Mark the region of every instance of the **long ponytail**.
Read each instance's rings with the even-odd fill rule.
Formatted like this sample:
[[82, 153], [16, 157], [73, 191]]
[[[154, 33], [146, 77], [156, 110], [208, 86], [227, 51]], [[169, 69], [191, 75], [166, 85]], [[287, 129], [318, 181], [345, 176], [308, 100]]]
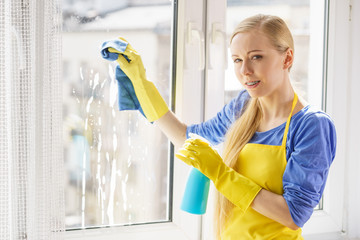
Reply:
[[[259, 126], [262, 115], [261, 107], [258, 98], [251, 98], [247, 104], [246, 109], [242, 115], [232, 126], [228, 132], [226, 136], [226, 140], [224, 146], [224, 160], [225, 164], [232, 168], [234, 168], [241, 150], [254, 134]], [[228, 199], [224, 197], [221, 193], [217, 192], [217, 197], [215, 213], [215, 228], [217, 239], [220, 239], [221, 228], [223, 227], [230, 211], [234, 206]]]

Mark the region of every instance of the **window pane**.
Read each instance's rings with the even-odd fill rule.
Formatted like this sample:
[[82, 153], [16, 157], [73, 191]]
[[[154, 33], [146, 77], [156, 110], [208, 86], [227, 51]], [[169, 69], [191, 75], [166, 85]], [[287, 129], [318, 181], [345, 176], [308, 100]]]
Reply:
[[101, 58], [99, 49], [103, 42], [121, 36], [127, 39], [135, 49], [141, 53], [144, 64], [147, 68], [147, 78], [153, 81], [166, 101], [169, 103], [170, 87], [171, 32], [173, 8], [170, 0], [113, 0], [109, 1], [93, 0], [74, 1], [70, 0], [63, 0], [63, 109], [64, 153], [67, 175], [66, 182], [66, 229], [72, 229], [169, 221], [169, 141], [154, 125], [149, 123], [138, 111], [128, 111], [122, 112], [118, 111], [117, 83], [114, 77], [116, 62], [109, 62]]
[[[325, 4], [325, 0], [314, 1], [304, 0], [259, 0], [245, 1], [227, 0], [227, 24], [226, 28], [228, 39], [239, 22], [246, 18], [260, 13], [274, 15], [281, 17], [287, 24], [294, 38], [295, 49], [294, 53], [295, 59], [290, 74], [291, 80], [295, 90], [300, 95], [313, 105], [322, 107], [323, 79], [323, 66], [324, 40], [324, 29], [325, 24], [324, 20]], [[228, 103], [232, 98], [236, 96], [242, 87], [236, 78], [234, 72], [232, 60], [229, 58], [228, 68], [225, 73], [225, 103]], [[322, 202], [315, 209], [322, 209]]]

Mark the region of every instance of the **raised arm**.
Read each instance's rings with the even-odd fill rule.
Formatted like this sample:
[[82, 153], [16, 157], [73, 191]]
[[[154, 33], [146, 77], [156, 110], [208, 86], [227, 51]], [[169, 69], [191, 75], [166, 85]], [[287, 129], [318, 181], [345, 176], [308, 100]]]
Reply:
[[186, 139], [186, 135], [187, 125], [180, 121], [173, 112], [169, 111], [167, 113], [162, 116], [162, 117], [155, 121], [155, 123], [161, 130], [169, 139], [175, 146], [176, 148], [181, 147]]
[[116, 60], [119, 65], [116, 70], [116, 78], [118, 82], [119, 90], [119, 110], [139, 110], [150, 122], [154, 122], [170, 140], [176, 146], [181, 146], [184, 142], [186, 138], [186, 134], [187, 126], [183, 123], [171, 112], [154, 84], [147, 79], [146, 72], [139, 54], [125, 39], [121, 37], [117, 39], [104, 42], [101, 51], [103, 58], [111, 61]]

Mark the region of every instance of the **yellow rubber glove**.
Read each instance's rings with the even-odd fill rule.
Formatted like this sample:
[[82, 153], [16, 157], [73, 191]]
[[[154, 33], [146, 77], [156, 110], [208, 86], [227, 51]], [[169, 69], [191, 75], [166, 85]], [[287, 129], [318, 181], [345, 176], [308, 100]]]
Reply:
[[[146, 117], [150, 122], [157, 120], [169, 111], [167, 104], [161, 96], [154, 84], [150, 81], [147, 80], [145, 70], [140, 56], [136, 50], [135, 51], [129, 43], [124, 52], [120, 52], [117, 50], [109, 47], [109, 52], [119, 53], [119, 56], [117, 60], [121, 69], [128, 77], [131, 81], [134, 87], [135, 93], [138, 99]], [[119, 39], [127, 43], [128, 43], [125, 39], [120, 37]]]
[[186, 140], [183, 146], [175, 156], [187, 164], [196, 168], [210, 179], [212, 180], [217, 190], [223, 194], [228, 200], [241, 209], [243, 213], [248, 209], [253, 200], [261, 189], [261, 187], [248, 178], [245, 177], [226, 165], [216, 150], [210, 146], [210, 144], [199, 138], [193, 137]]

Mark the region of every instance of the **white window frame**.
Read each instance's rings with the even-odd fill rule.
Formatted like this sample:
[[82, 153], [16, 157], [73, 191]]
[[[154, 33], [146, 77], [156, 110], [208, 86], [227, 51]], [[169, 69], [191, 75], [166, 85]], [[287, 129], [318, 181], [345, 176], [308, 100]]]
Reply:
[[[203, 28], [204, 0], [194, 2], [190, 0], [184, 0], [180, 1], [174, 0], [172, 3], [177, 5], [177, 24], [176, 41], [172, 47], [176, 49], [176, 53], [172, 60], [176, 57], [175, 61], [171, 63], [171, 66], [176, 65], [176, 81], [172, 82], [176, 84], [175, 114], [187, 124], [203, 121], [203, 100], [204, 73], [204, 41]], [[104, 227], [66, 231], [64, 235], [66, 240], [76, 240], [81, 239], [98, 240], [108, 239], [106, 240], [131, 239], [164, 239], [183, 240], [188, 239], [195, 240], [201, 238], [201, 224], [202, 216], [193, 215], [180, 210], [180, 206], [190, 168], [185, 164], [180, 161], [175, 159], [173, 163], [172, 207], [170, 207], [172, 219], [168, 222], [148, 223], [125, 226]], [[189, 22], [192, 22], [193, 38], [189, 43], [187, 38], [189, 31]]]
[[[330, 169], [326, 187], [324, 191], [323, 208], [320, 210], [315, 211], [310, 219], [305, 225], [303, 229], [303, 233], [306, 238], [311, 238], [317, 235], [317, 239], [320, 238], [319, 234], [325, 234], [327, 235], [325, 239], [328, 238], [331, 232], [334, 236], [340, 234], [342, 229], [342, 207], [341, 209], [343, 199], [338, 197], [338, 194], [342, 195], [341, 191], [337, 191], [334, 189], [343, 189], [339, 187], [343, 184], [342, 161], [338, 159], [342, 159], [342, 147], [338, 140], [336, 157]], [[323, 92], [326, 97], [322, 98], [325, 102], [325, 109], [335, 121], [338, 137], [339, 139], [343, 131], [339, 130], [337, 120], [338, 118], [336, 110], [334, 108], [334, 104], [331, 100], [335, 97], [333, 94], [333, 90], [334, 77], [336, 73], [331, 71], [335, 63], [330, 56], [336, 55], [335, 49], [333, 47], [334, 41], [336, 41], [334, 34], [336, 24], [333, 20], [334, 18], [334, 14], [340, 14], [339, 9], [335, 9], [335, 2], [329, 1], [329, 6], [328, 13], [330, 17], [328, 24], [328, 40], [325, 39], [325, 50], [327, 59], [324, 60], [325, 70], [325, 82]]]
[[[321, 240], [336, 239], [352, 239], [360, 236], [360, 231], [356, 225], [359, 221], [359, 206], [356, 202], [356, 195], [358, 201], [360, 192], [358, 182], [359, 182], [357, 157], [359, 159], [358, 148], [358, 141], [359, 129], [358, 125], [360, 117], [358, 112], [355, 107], [360, 100], [358, 92], [360, 87], [356, 70], [355, 62], [359, 63], [359, 52], [353, 51], [353, 47], [357, 47], [358, 42], [351, 40], [355, 39], [359, 40], [360, 35], [358, 29], [360, 21], [357, 17], [357, 22], [353, 23], [350, 19], [360, 13], [360, 5], [358, 1], [340, 1], [330, 0], [329, 19], [328, 55], [327, 62], [327, 71], [326, 110], [334, 120], [337, 132], [337, 150], [336, 157], [331, 168], [326, 188], [324, 194], [324, 203], [323, 210], [317, 211], [304, 228], [304, 234], [307, 239]], [[357, 8], [353, 8], [354, 4]]]

